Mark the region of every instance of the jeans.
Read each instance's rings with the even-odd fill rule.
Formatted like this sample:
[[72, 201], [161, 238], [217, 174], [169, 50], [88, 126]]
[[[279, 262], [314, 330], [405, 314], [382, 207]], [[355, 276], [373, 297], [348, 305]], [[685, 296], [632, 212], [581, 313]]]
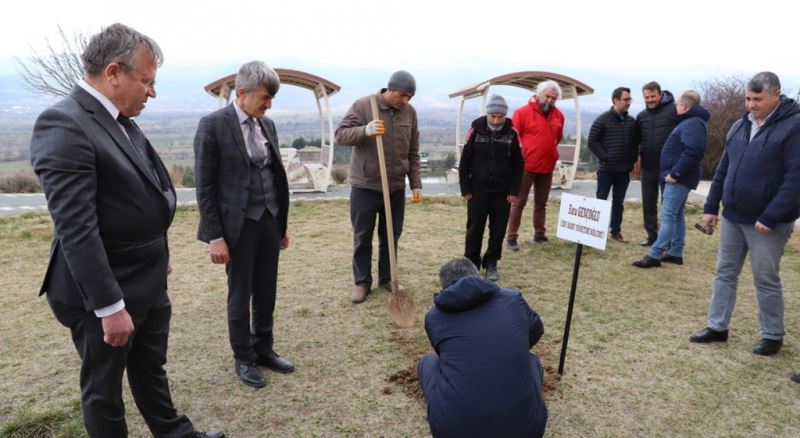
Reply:
[[712, 285], [713, 290], [708, 315], [708, 327], [716, 331], [724, 331], [728, 329], [736, 301], [737, 284], [748, 250], [751, 252], [750, 260], [759, 309], [759, 317], [761, 337], [765, 339], [778, 340], [782, 339], [785, 333], [783, 320], [784, 308], [782, 285], [779, 273], [781, 260], [785, 246], [793, 230], [794, 222], [778, 223], [770, 233], [764, 234], [757, 232], [753, 224], [737, 224], [721, 218], [720, 222], [721, 234], [716, 272]]
[[597, 174], [597, 185], [596, 198], [606, 200], [613, 187], [612, 200], [612, 206], [610, 224], [610, 229], [611, 233], [620, 233], [624, 207], [624, 200], [630, 180], [629, 172], [619, 172], [599, 170]]
[[661, 217], [661, 225], [658, 231], [657, 239], [651, 247], [648, 256], [660, 260], [665, 250], [670, 255], [676, 257], [682, 257], [685, 244], [686, 227], [684, 213], [685, 204], [690, 190], [687, 186], [677, 183], [665, 184], [663, 194]]

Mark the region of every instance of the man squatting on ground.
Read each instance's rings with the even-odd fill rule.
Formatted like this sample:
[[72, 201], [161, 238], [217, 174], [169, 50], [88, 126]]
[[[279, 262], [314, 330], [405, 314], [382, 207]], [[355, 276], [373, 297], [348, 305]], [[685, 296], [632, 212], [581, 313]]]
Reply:
[[386, 162], [395, 247], [402, 233], [405, 201], [405, 181], [408, 176], [412, 192], [412, 203], [419, 203], [422, 198], [422, 188], [420, 174], [419, 137], [416, 111], [409, 103], [416, 90], [415, 80], [411, 74], [403, 70], [392, 73], [387, 86], [375, 94], [380, 120], [373, 120], [369, 96], [360, 98], [350, 107], [335, 132], [336, 143], [343, 146], [353, 146], [349, 170], [349, 181], [351, 185], [350, 206], [351, 221], [354, 235], [353, 272], [355, 287], [351, 302], [358, 303], [364, 302], [371, 290], [372, 280], [371, 269], [373, 236], [376, 219], [378, 219], [379, 249], [378, 267], [379, 287], [391, 292], [391, 277], [383, 198], [375, 135], [382, 135]]
[[[522, 171], [522, 156], [517, 133], [513, 128], [511, 120], [506, 118], [508, 107], [504, 99], [498, 95], [492, 95], [486, 106], [487, 115], [475, 119], [467, 136], [459, 165], [459, 179], [462, 197], [467, 201], [467, 225], [465, 245], [465, 257], [472, 261], [476, 267], [486, 268], [486, 279], [493, 281], [498, 281], [497, 262], [501, 259], [503, 240], [509, 215], [510, 205], [517, 202]], [[489, 224], [489, 237], [487, 250], [481, 259], [481, 246], [488, 216]]]
[[630, 180], [630, 172], [637, 159], [638, 149], [638, 132], [636, 128], [635, 120], [627, 113], [632, 100], [629, 87], [618, 87], [612, 93], [612, 106], [610, 110], [598, 116], [592, 125], [588, 139], [588, 147], [597, 157], [600, 164], [597, 173], [597, 199], [606, 200], [613, 189], [610, 228], [612, 240], [622, 243], [627, 243], [621, 233], [621, 226], [623, 218], [624, 201]]
[[666, 90], [662, 91], [659, 83], [654, 80], [645, 84], [642, 89], [643, 98], [646, 106], [636, 117], [636, 124], [640, 135], [639, 160], [634, 171], [634, 176], [639, 176], [641, 185], [643, 221], [647, 237], [641, 242], [641, 246], [650, 246], [656, 241], [658, 229], [658, 214], [659, 188], [664, 189], [663, 181], [660, 175], [661, 168], [659, 164], [662, 149], [666, 140], [678, 122], [675, 103], [672, 93]]
[[427, 404], [428, 419], [433, 437], [489, 437], [520, 438], [539, 437], [543, 436], [548, 414], [542, 395], [543, 369], [537, 356], [530, 351], [544, 333], [543, 323], [517, 290], [502, 289], [493, 282], [481, 279], [475, 265], [466, 258], [456, 258], [444, 264], [439, 273], [442, 291], [434, 296], [434, 306], [426, 315], [425, 328], [434, 351], [424, 356], [418, 366], [419, 379]]
[[701, 177], [701, 165], [707, 142], [707, 123], [711, 114], [700, 102], [700, 96], [695, 90], [688, 90], [682, 94], [678, 101], [676, 110], [680, 121], [669, 136], [662, 150], [660, 160], [660, 176], [663, 194], [661, 217], [661, 224], [657, 237], [648, 254], [640, 260], [634, 262], [633, 266], [643, 268], [658, 267], [664, 262], [682, 265], [686, 231], [684, 208], [689, 192], [697, 187]]
[[[746, 85], [745, 98], [747, 113], [733, 124], [727, 135], [725, 148], [711, 184], [704, 208], [703, 221], [706, 226], [714, 227], [719, 224], [721, 232], [715, 276], [713, 280], [707, 327], [691, 336], [689, 341], [700, 343], [727, 341], [729, 325], [736, 300], [738, 279], [748, 251], [759, 309], [760, 338], [753, 350], [753, 354], [769, 356], [780, 352], [784, 335], [784, 303], [780, 272], [780, 263], [785, 246], [793, 231], [794, 222], [800, 215], [800, 107], [795, 100], [782, 95], [780, 81], [774, 73], [762, 72], [753, 76]], [[722, 218], [718, 217], [720, 201], [723, 205]]]
[[518, 132], [524, 159], [524, 170], [517, 199], [510, 209], [507, 233], [507, 246], [510, 251], [519, 251], [519, 246], [517, 242], [522, 214], [532, 187], [534, 191], [533, 221], [534, 235], [533, 241], [539, 243], [547, 242], [545, 223], [546, 219], [546, 208], [552, 182], [554, 169], [559, 156], [558, 145], [563, 136], [564, 117], [562, 112], [554, 105], [561, 96], [561, 88], [555, 81], [547, 80], [539, 83], [534, 94], [527, 104], [516, 110], [512, 117], [513, 126]]

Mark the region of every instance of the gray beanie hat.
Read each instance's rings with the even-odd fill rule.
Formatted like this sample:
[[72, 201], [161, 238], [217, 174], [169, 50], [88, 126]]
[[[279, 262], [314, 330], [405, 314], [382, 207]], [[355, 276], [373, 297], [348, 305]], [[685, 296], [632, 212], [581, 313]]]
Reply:
[[486, 114], [501, 114], [506, 115], [508, 110], [508, 106], [506, 102], [502, 96], [495, 94], [489, 98], [486, 107]]
[[388, 90], [407, 92], [413, 95], [416, 89], [416, 83], [414, 78], [408, 71], [400, 70], [393, 73], [390, 78], [387, 87]]

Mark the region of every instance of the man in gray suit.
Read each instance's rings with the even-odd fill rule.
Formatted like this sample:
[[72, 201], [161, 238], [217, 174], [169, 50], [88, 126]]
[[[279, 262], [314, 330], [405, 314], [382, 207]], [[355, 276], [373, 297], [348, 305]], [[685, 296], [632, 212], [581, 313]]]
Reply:
[[155, 75], [163, 57], [155, 41], [122, 24], [113, 24], [92, 37], [82, 55], [85, 76], [64, 99], [43, 112], [36, 121], [30, 148], [31, 162], [43, 188], [55, 226], [49, 266], [40, 293], [44, 293], [58, 321], [69, 328], [81, 359], [80, 385], [84, 424], [90, 437], [127, 437], [122, 390], [122, 372], [127, 371], [131, 394], [152, 433], [157, 437], [224, 436], [220, 433], [197, 433], [186, 416], [178, 415], [172, 403], [165, 368], [171, 306], [166, 290], [170, 268], [166, 234], [175, 213], [175, 191], [165, 167], [132, 118], [140, 114], [149, 98], [155, 98]]
[[[252, 61], [241, 66], [236, 79], [236, 98], [233, 103], [201, 119], [194, 139], [196, 188], [200, 219], [197, 239], [209, 243], [209, 257], [214, 264], [225, 264], [228, 277], [228, 321], [230, 342], [234, 353], [236, 375], [247, 385], [259, 388], [267, 384], [256, 364], [287, 374], [295, 369], [292, 363], [276, 354], [273, 348], [273, 314], [276, 296], [279, 251], [288, 247], [287, 221], [289, 202], [288, 182], [280, 157], [277, 134], [274, 123], [264, 116], [280, 86], [280, 80], [276, 72], [260, 61]], [[252, 325], [250, 309], [252, 300]]]

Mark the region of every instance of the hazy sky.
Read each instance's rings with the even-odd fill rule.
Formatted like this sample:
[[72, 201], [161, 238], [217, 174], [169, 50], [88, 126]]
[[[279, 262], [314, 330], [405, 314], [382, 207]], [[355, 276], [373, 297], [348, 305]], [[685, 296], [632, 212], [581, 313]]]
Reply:
[[212, 2], [197, 1], [143, 0], [124, 2], [106, 0], [44, 1], [27, 0], [3, 3], [4, 19], [0, 31], [0, 57], [28, 55], [31, 47], [42, 47], [45, 36], [55, 38], [57, 24], [69, 32], [95, 33], [102, 25], [120, 21], [146, 33], [160, 44], [170, 65], [213, 64], [220, 61], [242, 61], [251, 59], [294, 58], [323, 64], [386, 69], [463, 70], [471, 66], [497, 64], [499, 74], [518, 69], [581, 69], [629, 75], [751, 74], [761, 70], [772, 70], [781, 75], [800, 76], [800, 58], [797, 50], [800, 3], [793, 1], [618, 0], [614, 1], [534, 0], [513, 1], [485, 0], [440, 1], [432, 0], [363, 1], [351, 0], [239, 0]]

